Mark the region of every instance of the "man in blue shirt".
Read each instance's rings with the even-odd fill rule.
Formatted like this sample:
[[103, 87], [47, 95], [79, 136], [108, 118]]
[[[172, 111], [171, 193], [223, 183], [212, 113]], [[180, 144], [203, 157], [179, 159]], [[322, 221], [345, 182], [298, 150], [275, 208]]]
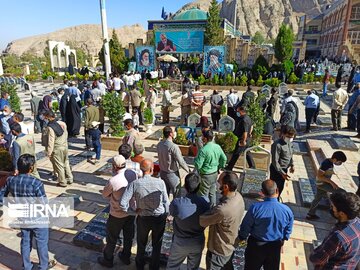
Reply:
[[264, 201], [251, 205], [242, 222], [239, 233], [239, 238], [242, 242], [247, 239], [247, 247], [245, 251], [245, 269], [260, 269], [262, 265], [267, 267], [264, 269], [279, 269], [280, 261], [280, 254], [281, 248], [285, 240], [288, 240], [292, 231], [294, 216], [289, 207], [278, 202], [278, 189], [276, 183], [271, 180], [267, 180], [262, 183], [262, 191], [265, 196]]
[[319, 103], [319, 98], [314, 92], [310, 91], [307, 92], [308, 95], [305, 100], [304, 104], [305, 106], [306, 124], [306, 133], [310, 132], [310, 125], [316, 111], [318, 107]]
[[1, 92], [0, 105], [0, 111], [3, 111], [5, 106], [10, 106], [9, 99], [10, 98], [9, 94], [5, 92]]
[[210, 209], [208, 198], [197, 195], [200, 184], [200, 177], [192, 172], [185, 177], [185, 188], [188, 193], [185, 197], [175, 198], [170, 205], [170, 215], [174, 217], [173, 225], [174, 229], [174, 237], [172, 243], [170, 254], [167, 265], [167, 270], [172, 269], [179, 269], [184, 260], [187, 258], [187, 269], [198, 269], [200, 264], [202, 252], [205, 242], [204, 229], [199, 223], [199, 216], [201, 215]]

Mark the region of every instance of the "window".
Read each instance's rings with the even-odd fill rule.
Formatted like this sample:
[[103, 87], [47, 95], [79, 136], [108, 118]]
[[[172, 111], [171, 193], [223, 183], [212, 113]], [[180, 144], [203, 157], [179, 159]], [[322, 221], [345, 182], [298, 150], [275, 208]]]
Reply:
[[318, 26], [309, 26], [308, 29], [309, 32], [317, 32], [318, 30]]
[[350, 19], [352, 20], [356, 20], [360, 19], [360, 6], [353, 6], [352, 9]]

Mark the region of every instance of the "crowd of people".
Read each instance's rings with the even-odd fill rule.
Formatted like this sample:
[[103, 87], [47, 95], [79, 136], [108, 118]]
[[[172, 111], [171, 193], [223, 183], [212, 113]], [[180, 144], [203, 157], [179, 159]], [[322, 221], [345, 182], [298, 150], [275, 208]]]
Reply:
[[[186, 125], [188, 116], [193, 113], [199, 114], [201, 131], [197, 136], [198, 152], [194, 160], [194, 170], [190, 170], [182, 155], [178, 145], [174, 143], [175, 130], [169, 126], [170, 119], [171, 93], [164, 86], [162, 90], [163, 138], [156, 147], [159, 171], [157, 178], [153, 160], [144, 157], [144, 147], [141, 143], [139, 127], [143, 122], [140, 101], [144, 97], [148, 106], [155, 113], [157, 92], [154, 86], [148, 85], [145, 77], [143, 83], [145, 92], [143, 97], [136, 86], [142, 75], [132, 73], [121, 76], [115, 74], [106, 82], [96, 80], [90, 85], [85, 81], [78, 83], [65, 81], [63, 86], [54, 93], [40, 98], [32, 91], [31, 105], [36, 133], [42, 132], [42, 144], [53, 166], [53, 173], [61, 188], [74, 183], [68, 156], [68, 138], [79, 136], [83, 118], [86, 149], [93, 149], [96, 155], [92, 162], [97, 163], [101, 156], [101, 144], [100, 137], [104, 130], [104, 114], [101, 104], [102, 97], [109, 91], [116, 91], [123, 100], [127, 111], [123, 123], [126, 133], [116, 155], [112, 160], [113, 175], [102, 191], [103, 197], [109, 200], [110, 211], [106, 226], [106, 245], [97, 262], [106, 267], [114, 267], [114, 253], [121, 230], [123, 234], [123, 250], [117, 255], [125, 265], [131, 264], [131, 247], [135, 238], [137, 245], [135, 263], [137, 269], [143, 269], [146, 263], [145, 250], [151, 233], [152, 252], [149, 269], [159, 269], [162, 240], [167, 222], [173, 222], [174, 234], [167, 266], [168, 269], [177, 269], [187, 259], [187, 269], [198, 269], [205, 244], [207, 245], [206, 269], [232, 269], [232, 260], [235, 248], [239, 243], [246, 243], [245, 258], [245, 269], [279, 269], [282, 246], [291, 236], [294, 219], [291, 209], [281, 202], [281, 195], [290, 176], [296, 170], [293, 158], [293, 140], [300, 128], [299, 119], [299, 104], [290, 88], [283, 98], [274, 87], [268, 99], [263, 99], [261, 90], [256, 93], [249, 86], [241, 98], [232, 88], [225, 98], [215, 89], [210, 98], [212, 126], [203, 111], [207, 100], [200, 86], [184, 87], [181, 98], [181, 124]], [[320, 246], [313, 251], [309, 259], [317, 269], [354, 269], [360, 260], [359, 238], [360, 234], [360, 198], [353, 193], [340, 189], [332, 179], [335, 168], [348, 160], [343, 151], [335, 151], [331, 157], [322, 162], [317, 173], [317, 191], [306, 219], [311, 220], [320, 219], [315, 213], [319, 203], [330, 192], [330, 213], [338, 222]], [[3, 144], [12, 154], [14, 175], [9, 178], [1, 192], [5, 196], [14, 196], [47, 197], [36, 167], [34, 138], [22, 123], [24, 116], [20, 113], [12, 113], [6, 96], [2, 95], [0, 102], [3, 113], [0, 118]], [[271, 146], [270, 180], [265, 180], [260, 187], [265, 200], [251, 204], [244, 217], [245, 205], [242, 196], [238, 191], [239, 177], [233, 170], [238, 158], [250, 146], [254, 123], [247, 112], [250, 104], [256, 100], [267, 116], [266, 131], [270, 136], [274, 134], [275, 122], [280, 122], [280, 136]], [[30, 254], [32, 237], [36, 240], [41, 270], [55, 265], [48, 257], [48, 229], [22, 229], [22, 253], [24, 269], [31, 269]], [[229, 163], [223, 150], [214, 140], [214, 131], [218, 130], [221, 111], [224, 104], [227, 108], [227, 114], [235, 120], [236, 146]], [[352, 102], [349, 113], [355, 110], [360, 111], [360, 85], [356, 85], [351, 98], [337, 82], [332, 107], [333, 130], [341, 129], [341, 114], [346, 105]], [[310, 132], [311, 125], [319, 111], [320, 99], [315, 91], [309, 91], [305, 101], [306, 123], [305, 131]], [[52, 109], [54, 100], [58, 101], [62, 120], [58, 121]], [[249, 167], [256, 168], [250, 153], [246, 157]], [[187, 173], [183, 184], [181, 180], [180, 167]], [[206, 242], [204, 231], [209, 226], [209, 235]]]

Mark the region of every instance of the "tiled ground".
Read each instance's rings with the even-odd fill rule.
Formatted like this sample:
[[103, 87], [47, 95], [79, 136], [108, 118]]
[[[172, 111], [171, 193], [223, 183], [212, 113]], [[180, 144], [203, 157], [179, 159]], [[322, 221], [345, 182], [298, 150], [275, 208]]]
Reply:
[[[89, 163], [85, 160], [73, 166], [73, 171], [75, 182], [72, 186], [65, 188], [56, 187], [56, 182], [50, 180], [49, 172], [53, 169], [47, 158], [43, 158], [38, 161], [38, 167], [44, 180], [46, 191], [49, 197], [55, 197], [63, 193], [76, 194], [82, 197], [81, 203], [76, 206], [76, 217], [75, 228], [71, 229], [50, 230], [49, 254], [59, 262], [54, 269], [103, 269], [95, 262], [100, 253], [81, 247], [73, 245], [72, 240], [77, 231], [85, 227], [88, 222], [108, 204], [99, 194], [109, 177], [93, 173], [104, 165], [117, 152], [103, 151], [100, 164], [95, 165]], [[319, 214], [322, 219], [318, 222], [309, 222], [304, 219], [308, 209], [302, 206], [298, 178], [314, 178], [315, 172], [310, 155], [300, 153], [294, 156], [296, 170], [287, 183], [282, 197], [283, 201], [293, 210], [296, 219], [290, 241], [286, 242], [282, 250], [281, 270], [306, 269], [313, 269], [307, 259], [312, 248], [312, 241], [317, 239], [322, 240], [335, 222], [326, 211], [320, 209]], [[0, 269], [21, 269], [20, 240], [17, 230], [11, 230], [0, 227]], [[359, 160], [359, 152], [345, 151], [348, 156], [348, 162], [338, 169], [338, 180], [345, 189], [353, 191], [358, 187], [354, 181], [356, 174], [356, 165]], [[354, 133], [344, 131], [330, 133], [329, 128], [321, 126], [314, 129], [313, 133], [306, 135], [299, 134], [296, 140], [303, 141], [308, 138], [314, 139], [315, 145], [320, 145], [325, 155], [329, 156], [334, 150], [331, 144], [323, 138], [338, 135], [352, 136]], [[144, 156], [158, 160], [154, 151], [157, 141], [145, 139], [145, 133], [141, 133], [143, 143], [147, 150]], [[72, 141], [70, 139], [69, 155], [75, 155], [84, 152], [84, 140], [79, 139]], [[28, 93], [21, 92], [25, 115], [29, 116]], [[49, 84], [39, 85], [35, 87], [40, 93], [51, 90], [54, 86]], [[117, 258], [114, 269], [135, 269], [134, 261], [129, 267], [123, 266]], [[330, 107], [322, 102], [321, 106], [325, 113], [324, 117], [330, 118]], [[39, 142], [41, 137], [36, 136], [38, 153], [43, 150]], [[304, 123], [304, 110], [301, 105], [300, 118]], [[180, 107], [170, 114], [176, 116], [180, 115]], [[32, 256], [33, 261], [37, 261], [37, 256], [34, 250]], [[211, 109], [208, 103], [203, 112], [207, 112]], [[173, 104], [179, 104], [179, 97], [173, 100]], [[354, 139], [355, 145], [360, 146], [360, 140]], [[247, 207], [251, 204], [252, 200], [246, 199]], [[186, 158], [191, 166], [193, 158]], [[204, 268], [205, 261], [203, 257], [201, 266]], [[134, 243], [133, 251], [135, 255], [136, 247]], [[153, 131], [162, 127], [156, 126]], [[172, 120], [172, 126], [177, 124]], [[183, 170], [180, 175], [185, 176]], [[211, 95], [210, 90], [206, 95]], [[160, 112], [160, 106], [156, 108]]]

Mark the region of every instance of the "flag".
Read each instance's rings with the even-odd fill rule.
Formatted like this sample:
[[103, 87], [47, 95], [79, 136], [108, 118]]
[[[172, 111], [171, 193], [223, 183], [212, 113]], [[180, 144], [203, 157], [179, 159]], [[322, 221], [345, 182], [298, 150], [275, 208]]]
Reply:
[[168, 16], [165, 11], [164, 8], [165, 7], [162, 7], [162, 11], [161, 16], [162, 19], [166, 20]]

